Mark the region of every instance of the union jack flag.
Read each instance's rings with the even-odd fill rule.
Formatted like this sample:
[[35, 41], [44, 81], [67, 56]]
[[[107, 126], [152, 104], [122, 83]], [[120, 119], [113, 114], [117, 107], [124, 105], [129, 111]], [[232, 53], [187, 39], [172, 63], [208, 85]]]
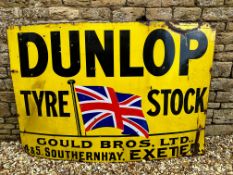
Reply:
[[75, 90], [78, 96], [81, 111], [86, 132], [95, 129], [105, 127], [112, 127], [116, 128], [121, 129], [123, 134], [143, 136], [147, 138], [149, 137], [149, 131], [147, 123], [142, 112], [141, 105], [141, 97], [133, 94], [116, 93], [113, 88], [100, 86], [75, 86]]

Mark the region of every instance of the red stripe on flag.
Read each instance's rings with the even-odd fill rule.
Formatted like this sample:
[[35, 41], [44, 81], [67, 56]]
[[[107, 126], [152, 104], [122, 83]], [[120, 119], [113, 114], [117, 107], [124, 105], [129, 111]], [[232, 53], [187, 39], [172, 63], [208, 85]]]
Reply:
[[110, 113], [106, 113], [104, 114], [101, 116], [100, 116], [91, 123], [85, 130], [87, 131], [91, 130], [92, 127], [95, 126], [96, 122], [97, 123], [106, 117], [112, 114]]
[[113, 88], [109, 88], [109, 87], [107, 88], [112, 102], [112, 107], [115, 114], [117, 126], [117, 128], [122, 129], [123, 129], [124, 125], [123, 127], [123, 122], [121, 114], [121, 110], [119, 104], [115, 91], [114, 92]]
[[126, 105], [136, 99], [140, 97], [135, 95], [131, 97], [120, 103], [120, 105]]
[[141, 131], [143, 135], [147, 138], [149, 137], [149, 135], [147, 131], [142, 127], [136, 123], [131, 121], [131, 120], [124, 118], [123, 119], [124, 121], [132, 125], [140, 131]]
[[127, 115], [136, 116], [144, 118], [144, 116], [141, 109], [136, 109], [124, 107], [121, 107], [121, 114], [123, 115]]
[[81, 111], [84, 112], [94, 110], [107, 110], [115, 112], [112, 104], [108, 103], [103, 103], [93, 102], [95, 103], [80, 104]]

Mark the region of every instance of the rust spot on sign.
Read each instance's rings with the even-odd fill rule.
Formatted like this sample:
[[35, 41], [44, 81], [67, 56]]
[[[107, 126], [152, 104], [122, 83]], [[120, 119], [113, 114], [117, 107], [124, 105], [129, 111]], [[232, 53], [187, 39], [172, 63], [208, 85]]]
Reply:
[[18, 73], [20, 71], [16, 70], [12, 70], [9, 72], [14, 73]]
[[167, 24], [168, 28], [175, 32], [183, 35], [188, 32], [191, 31], [192, 31], [196, 30], [200, 28], [202, 24], [202, 22], [198, 22], [198, 26], [194, 28], [190, 29], [183, 29], [179, 28], [174, 25], [176, 23], [172, 23], [168, 21], [166, 21], [166, 26]]
[[199, 126], [196, 132], [195, 142], [191, 145], [191, 147], [190, 151], [192, 154], [193, 155], [198, 155], [198, 154], [200, 151], [200, 144], [199, 143], [200, 133], [203, 128], [200, 126]]
[[135, 20], [137, 21], [144, 24], [144, 25], [149, 26], [150, 24], [150, 22], [145, 15], [139, 17]]

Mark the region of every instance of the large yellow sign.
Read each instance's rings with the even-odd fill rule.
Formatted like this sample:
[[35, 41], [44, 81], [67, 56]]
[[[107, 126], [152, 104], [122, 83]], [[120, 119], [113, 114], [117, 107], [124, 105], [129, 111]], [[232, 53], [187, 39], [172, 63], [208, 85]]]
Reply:
[[213, 58], [215, 32], [207, 25], [197, 26], [197, 24], [182, 24], [175, 26], [161, 22], [152, 22], [148, 24], [131, 22], [129, 23], [88, 23], [66, 24], [53, 24], [12, 27], [8, 29], [8, 37], [11, 69], [17, 108], [19, 114], [20, 134], [24, 149], [31, 155], [55, 159], [64, 159], [90, 162], [95, 161], [115, 162], [149, 160], [188, 155], [200, 154], [204, 153], [204, 133], [210, 78], [210, 70]]

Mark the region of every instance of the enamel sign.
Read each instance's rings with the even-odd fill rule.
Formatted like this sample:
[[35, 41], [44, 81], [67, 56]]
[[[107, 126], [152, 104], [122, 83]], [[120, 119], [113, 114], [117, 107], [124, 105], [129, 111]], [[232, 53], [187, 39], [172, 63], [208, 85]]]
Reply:
[[150, 160], [199, 154], [204, 154], [204, 132], [209, 89], [211, 75], [210, 71], [213, 59], [215, 33], [207, 23], [201, 26], [194, 24], [182, 24], [174, 26], [163, 22], [154, 22], [148, 23], [130, 22], [128, 23], [87, 23], [65, 24], [49, 24], [26, 26], [16, 26], [8, 28], [8, 39], [12, 76], [16, 100], [22, 145], [28, 154], [46, 158], [83, 161], [88, 162], [116, 162]]

